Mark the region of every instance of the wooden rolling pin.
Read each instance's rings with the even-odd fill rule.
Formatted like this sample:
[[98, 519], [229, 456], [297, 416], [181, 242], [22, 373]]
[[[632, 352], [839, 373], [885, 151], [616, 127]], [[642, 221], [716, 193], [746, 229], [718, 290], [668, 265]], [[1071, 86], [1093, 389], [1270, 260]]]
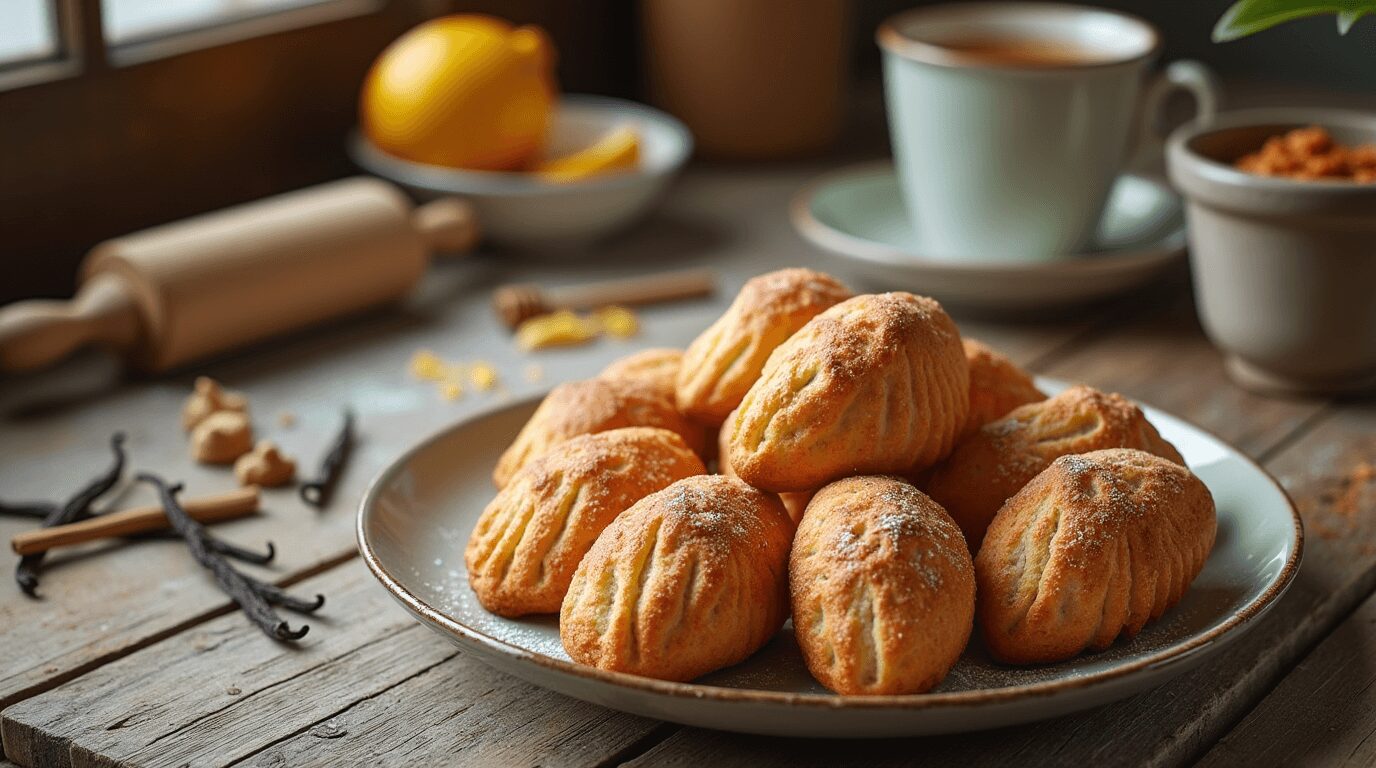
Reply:
[[[35, 554], [56, 547], [73, 545], [102, 539], [126, 536], [167, 528], [168, 524], [162, 505], [151, 505], [99, 515], [79, 522], [28, 531], [17, 534], [11, 539], [12, 550], [19, 555]], [[257, 486], [248, 486], [218, 495], [186, 500], [181, 504], [191, 518], [203, 523], [214, 523], [244, 517], [258, 511], [261, 496]]]
[[467, 250], [476, 242], [478, 230], [471, 206], [457, 199], [443, 198], [414, 209], [400, 189], [379, 179], [358, 176], [138, 232], [102, 243], [91, 251], [81, 268], [81, 286], [72, 301], [23, 301], [0, 309], [0, 371], [43, 368], [87, 344], [104, 344], [123, 352], [134, 365], [149, 371], [160, 371], [405, 296], [422, 276], [433, 252]]

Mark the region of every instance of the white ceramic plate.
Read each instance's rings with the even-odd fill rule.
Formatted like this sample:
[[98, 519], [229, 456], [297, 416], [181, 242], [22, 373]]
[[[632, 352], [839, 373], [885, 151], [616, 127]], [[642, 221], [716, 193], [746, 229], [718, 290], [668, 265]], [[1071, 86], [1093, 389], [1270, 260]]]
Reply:
[[1073, 305], [1109, 297], [1150, 282], [1183, 256], [1186, 239], [1183, 212], [1179, 197], [1164, 184], [1139, 176], [1123, 174], [1114, 185], [1095, 243], [1087, 252], [1040, 263], [957, 262], [935, 258], [920, 248], [902, 200], [897, 177], [889, 161], [854, 166], [827, 174], [801, 190], [793, 201], [790, 214], [795, 227], [806, 238], [879, 287], [915, 291], [957, 308], [1016, 311]]
[[[572, 663], [561, 648], [555, 616], [511, 621], [483, 610], [468, 587], [463, 560], [463, 547], [481, 511], [495, 493], [489, 475], [496, 460], [539, 402], [532, 399], [457, 424], [422, 442], [380, 474], [364, 498], [358, 522], [359, 543], [365, 562], [382, 584], [423, 623], [499, 669], [559, 693], [639, 715], [710, 728], [776, 735], [827, 737], [869, 737], [930, 734], [985, 729], [1046, 718], [1107, 703], [1150, 688], [1193, 668], [1256, 622], [1290, 584], [1300, 561], [1303, 528], [1291, 502], [1273, 479], [1244, 456], [1212, 436], [1172, 416], [1147, 407], [1148, 417], [1179, 450], [1213, 493], [1219, 514], [1215, 551], [1181, 603], [1130, 641], [1057, 665], [1011, 669], [995, 665], [973, 645], [934, 693], [906, 696], [839, 696], [826, 691], [808, 676], [788, 628], [748, 661], [686, 685], [597, 670]], [[1065, 385], [1041, 379], [1043, 389], [1055, 392]]]
[[616, 126], [631, 125], [641, 137], [641, 161], [637, 169], [565, 183], [548, 183], [531, 174], [469, 171], [414, 162], [383, 152], [357, 133], [350, 139], [349, 154], [363, 169], [399, 184], [422, 200], [448, 195], [462, 196], [474, 205], [484, 237], [503, 245], [559, 251], [609, 235], [627, 227], [648, 211], [692, 152], [692, 136], [685, 126], [670, 115], [638, 103], [610, 97], [571, 95], [561, 98], [550, 133], [550, 154], [557, 156], [585, 147]]

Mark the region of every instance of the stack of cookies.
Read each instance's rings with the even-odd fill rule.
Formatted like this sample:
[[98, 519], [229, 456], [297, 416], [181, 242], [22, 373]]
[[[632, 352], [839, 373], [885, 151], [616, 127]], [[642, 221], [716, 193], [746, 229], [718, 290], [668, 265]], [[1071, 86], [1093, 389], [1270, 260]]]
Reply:
[[1054, 663], [1131, 636], [1180, 600], [1212, 549], [1216, 525], [1212, 496], [1133, 402], [1080, 385], [1048, 399], [1025, 372], [980, 342], [966, 339], [936, 301], [904, 292], [855, 296], [835, 278], [808, 269], [787, 269], [752, 278], [723, 315], [684, 351], [656, 348], [621, 359], [592, 380], [559, 385], [541, 404], [493, 471], [499, 494], [484, 511], [465, 551], [470, 584], [486, 609], [507, 617], [558, 612], [562, 644], [572, 660], [604, 669], [681, 682], [743, 661], [768, 642], [791, 616], [802, 659], [818, 682], [841, 694], [917, 694], [938, 685], [964, 651], [976, 626], [989, 654], [1006, 664]]

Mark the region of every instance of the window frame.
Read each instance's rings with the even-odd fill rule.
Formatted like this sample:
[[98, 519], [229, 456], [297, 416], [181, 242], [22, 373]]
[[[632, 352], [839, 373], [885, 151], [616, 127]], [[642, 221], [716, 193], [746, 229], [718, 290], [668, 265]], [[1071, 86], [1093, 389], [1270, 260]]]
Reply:
[[386, 0], [322, 0], [306, 4], [266, 10], [221, 21], [204, 24], [192, 24], [138, 36], [126, 41], [111, 43], [104, 46], [112, 66], [128, 66], [255, 38], [365, 15], [381, 10]]
[[56, 51], [53, 55], [0, 64], [0, 92], [29, 87], [80, 76], [107, 68], [131, 66], [290, 31], [373, 14], [384, 10], [390, 0], [325, 0], [304, 5], [275, 9], [202, 25], [191, 25], [147, 34], [120, 43], [107, 43], [104, 34], [101, 0], [51, 0], [56, 28]]
[[84, 15], [80, 6], [87, 3], [98, 4], [98, 0], [51, 0], [56, 36], [54, 53], [47, 56], [29, 58], [0, 64], [0, 92], [77, 76], [85, 70], [90, 55], [84, 44], [88, 34], [80, 22]]

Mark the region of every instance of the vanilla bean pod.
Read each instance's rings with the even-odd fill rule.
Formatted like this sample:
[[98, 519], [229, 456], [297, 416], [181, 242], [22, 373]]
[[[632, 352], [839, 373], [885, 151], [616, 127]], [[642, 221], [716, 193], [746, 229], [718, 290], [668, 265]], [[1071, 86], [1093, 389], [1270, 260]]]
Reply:
[[259, 565], [268, 565], [275, 557], [275, 546], [270, 542], [266, 542], [266, 552], [260, 553], [240, 547], [217, 538], [209, 537], [207, 543], [212, 551], [241, 561]]
[[316, 479], [302, 483], [299, 488], [299, 495], [303, 501], [318, 509], [326, 507], [333, 495], [354, 442], [354, 416], [352, 410], [345, 408], [343, 424], [323, 462]]
[[[139, 473], [137, 480], [153, 485], [157, 489], [170, 525], [184, 540], [197, 562], [211, 572], [222, 589], [257, 627], [270, 637], [282, 641], [298, 640], [310, 629], [306, 624], [294, 630], [274, 612], [272, 605], [280, 605], [296, 612], [310, 613], [322, 607], [325, 599], [318, 594], [313, 602], [292, 597], [279, 588], [240, 573], [224, 557], [264, 557], [217, 540], [203, 526], [188, 515], [176, 497], [182, 485], [169, 485], [164, 479], [149, 473]], [[275, 552], [270, 544], [267, 559]]]
[[[90, 516], [91, 504], [114, 487], [122, 476], [126, 459], [124, 448], [125, 434], [117, 431], [111, 438], [110, 444], [114, 457], [114, 462], [105, 472], [93, 479], [77, 492], [63, 506], [53, 508], [43, 519], [43, 528], [75, 522]], [[34, 596], [38, 585], [39, 568], [46, 553], [37, 553], [22, 557], [16, 569], [15, 580], [26, 595]]]
[[0, 515], [44, 519], [58, 508], [56, 504], [45, 502], [28, 502], [12, 503], [0, 502]]

